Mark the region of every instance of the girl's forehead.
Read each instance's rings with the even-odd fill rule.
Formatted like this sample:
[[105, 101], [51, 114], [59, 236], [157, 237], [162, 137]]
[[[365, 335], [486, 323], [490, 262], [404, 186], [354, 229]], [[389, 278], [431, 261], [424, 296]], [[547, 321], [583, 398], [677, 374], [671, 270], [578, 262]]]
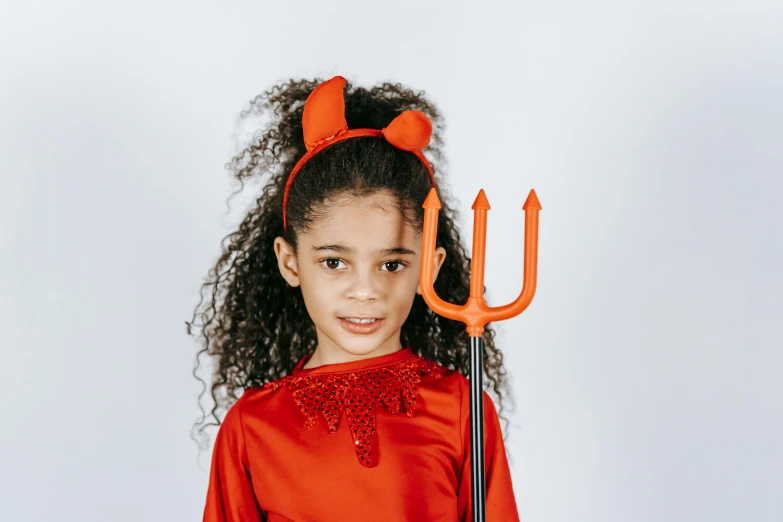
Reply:
[[370, 244], [394, 242], [411, 242], [416, 240], [417, 234], [414, 228], [401, 218], [377, 218], [362, 215], [347, 219], [341, 219], [319, 220], [311, 225], [305, 235], [315, 240], [345, 243], [355, 243]]
[[380, 212], [393, 212], [396, 208], [397, 200], [392, 193], [386, 190], [378, 190], [378, 191], [362, 194], [355, 194], [346, 192], [333, 195], [320, 203], [322, 206], [331, 211], [337, 210], [356, 211], [360, 211], [370, 209], [374, 209]]
[[380, 193], [364, 197], [344, 197], [336, 199], [328, 200], [314, 210], [316, 220], [312, 222], [313, 228], [323, 231], [338, 230], [353, 226], [357, 228], [368, 227], [401, 228], [405, 223], [405, 219], [396, 202], [392, 197]]
[[403, 246], [411, 248], [420, 240], [414, 227], [407, 223], [399, 210], [393, 205], [377, 206], [363, 202], [357, 204], [347, 203], [343, 206], [334, 206], [311, 223], [302, 239], [312, 244], [314, 248], [320, 245], [341, 245], [357, 251], [373, 251], [384, 248]]

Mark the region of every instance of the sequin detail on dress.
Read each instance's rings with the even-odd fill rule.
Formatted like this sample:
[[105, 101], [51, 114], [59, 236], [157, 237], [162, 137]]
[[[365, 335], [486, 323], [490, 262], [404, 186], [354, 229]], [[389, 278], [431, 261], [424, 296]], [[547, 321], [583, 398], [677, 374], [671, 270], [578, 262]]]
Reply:
[[292, 375], [264, 384], [263, 388], [277, 389], [283, 385], [292, 393], [296, 402], [306, 419], [305, 428], [313, 428], [319, 412], [325, 417], [330, 434], [336, 433], [344, 409], [346, 414], [354, 443], [356, 454], [361, 464], [367, 467], [373, 467], [372, 442], [376, 425], [376, 409], [380, 404], [393, 414], [401, 411], [403, 399], [408, 417], [413, 417], [418, 395], [418, 386], [423, 375], [431, 375], [436, 378], [442, 377], [447, 369], [417, 355], [387, 366], [351, 372], [328, 373], [300, 376]]

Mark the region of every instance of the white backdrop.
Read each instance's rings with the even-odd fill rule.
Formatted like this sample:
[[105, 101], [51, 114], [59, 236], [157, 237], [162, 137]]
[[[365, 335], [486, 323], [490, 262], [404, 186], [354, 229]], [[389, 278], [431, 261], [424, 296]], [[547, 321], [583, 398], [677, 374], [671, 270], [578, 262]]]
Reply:
[[198, 298], [198, 287], [253, 193], [225, 202], [236, 187], [223, 167], [235, 149], [236, 117], [249, 99], [286, 78], [343, 76], [366, 87], [390, 79], [426, 91], [444, 113], [452, 193], [460, 199], [465, 236], [472, 234], [471, 202], [482, 187], [490, 200], [486, 280], [491, 305], [508, 303], [521, 289], [523, 201], [533, 187], [541, 200], [538, 292], [526, 313], [498, 327], [517, 401], [510, 435], [513, 481], [522, 520], [540, 522], [783, 521], [783, 244], [781, 199], [783, 159], [783, 4], [774, 1], [524, 2], [283, 2], [0, 2], [0, 185], [2, 362], [0, 369], [0, 517], [1, 521], [200, 521], [210, 459], [190, 438], [200, 386], [191, 374], [197, 343], [184, 332]]

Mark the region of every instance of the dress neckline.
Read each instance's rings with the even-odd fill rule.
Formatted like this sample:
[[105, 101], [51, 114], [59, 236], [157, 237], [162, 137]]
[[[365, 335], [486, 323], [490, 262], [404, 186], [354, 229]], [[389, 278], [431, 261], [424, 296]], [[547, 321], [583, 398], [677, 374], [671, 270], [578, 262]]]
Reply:
[[392, 414], [398, 414], [404, 411], [407, 417], [413, 417], [416, 408], [420, 382], [425, 375], [437, 379], [448, 373], [447, 369], [414, 353], [409, 346], [392, 353], [351, 362], [326, 364], [312, 369], [303, 369], [304, 364], [311, 358], [310, 354], [301, 359], [290, 375], [265, 383], [262, 387], [275, 390], [281, 388], [288, 390], [305, 419], [304, 428], [313, 429], [318, 419], [324, 418], [329, 434], [335, 434], [343, 415], [347, 416], [351, 437], [351, 441], [361, 465], [368, 467], [377, 466], [379, 454], [373, 450], [373, 440], [376, 436], [376, 410], [383, 409]]
[[388, 354], [350, 362], [325, 364], [315, 368], [305, 369], [303, 367], [312, 356], [314, 354], [310, 354], [301, 359], [292, 372], [292, 375], [299, 376], [303, 376], [330, 373], [353, 372], [386, 366], [400, 362], [414, 356], [411, 348], [407, 347], [402, 349]]

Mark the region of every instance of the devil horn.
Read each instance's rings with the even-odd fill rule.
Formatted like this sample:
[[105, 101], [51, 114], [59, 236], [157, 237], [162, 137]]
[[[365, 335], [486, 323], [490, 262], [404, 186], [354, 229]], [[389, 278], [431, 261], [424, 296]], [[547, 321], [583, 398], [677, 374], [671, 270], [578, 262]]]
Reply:
[[345, 104], [343, 92], [347, 80], [341, 76], [336, 76], [322, 83], [312, 91], [305, 102], [302, 119], [304, 140], [307, 150], [310, 151], [327, 139], [347, 130], [347, 123], [345, 117]]
[[396, 147], [408, 151], [421, 150], [429, 144], [432, 132], [432, 125], [428, 117], [423, 113], [416, 110], [406, 110], [393, 119], [391, 123], [382, 130], [384, 138]]

